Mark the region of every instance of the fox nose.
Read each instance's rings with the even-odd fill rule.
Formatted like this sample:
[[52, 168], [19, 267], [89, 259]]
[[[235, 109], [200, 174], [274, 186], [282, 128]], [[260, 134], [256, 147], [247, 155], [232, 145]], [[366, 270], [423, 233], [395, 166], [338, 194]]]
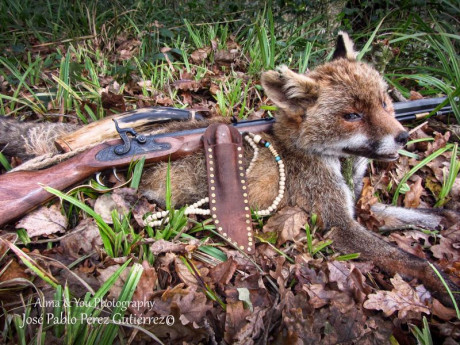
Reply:
[[409, 137], [409, 133], [405, 131], [402, 132], [401, 131], [395, 139], [396, 142], [401, 145], [405, 145], [407, 142]]

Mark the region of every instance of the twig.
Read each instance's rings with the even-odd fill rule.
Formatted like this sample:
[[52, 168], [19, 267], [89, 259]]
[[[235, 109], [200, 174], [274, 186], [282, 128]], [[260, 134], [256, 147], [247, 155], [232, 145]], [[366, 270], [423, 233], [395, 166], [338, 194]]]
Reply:
[[52, 45], [65, 43], [80, 40], [84, 40], [88, 39], [95, 38], [95, 35], [86, 35], [88, 36], [83, 36], [67, 39], [66, 39], [59, 41], [55, 41], [51, 42], [43, 43], [36, 45], [32, 46], [32, 48], [49, 46]]
[[423, 228], [413, 225], [412, 225], [408, 224], [410, 225], [392, 226], [388, 226], [379, 227], [379, 229], [378, 229], [380, 233], [391, 232], [396, 231], [411, 230], [415, 230], [420, 231], [424, 230]]

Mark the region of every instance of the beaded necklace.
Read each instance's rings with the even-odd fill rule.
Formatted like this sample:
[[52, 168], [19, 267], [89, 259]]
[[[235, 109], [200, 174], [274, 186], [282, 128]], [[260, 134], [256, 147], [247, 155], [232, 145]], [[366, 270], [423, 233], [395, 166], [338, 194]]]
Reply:
[[[249, 165], [246, 171], [246, 177], [253, 168], [258, 157], [259, 151], [259, 146], [269, 149], [278, 164], [279, 174], [279, 189], [278, 194], [272, 203], [267, 209], [263, 210], [254, 211], [255, 214], [259, 216], [265, 216], [269, 215], [276, 210], [284, 195], [286, 178], [284, 164], [280, 156], [273, 146], [267, 141], [263, 139], [260, 135], [256, 135], [252, 133], [246, 133], [242, 135], [254, 151], [253, 156]], [[164, 211], [156, 212], [146, 217], [144, 221], [145, 224], [151, 227], [160, 226], [161, 224], [169, 222], [169, 217], [167, 217], [170, 211], [166, 210]], [[193, 214], [200, 215], [210, 215], [210, 210], [208, 209], [201, 208], [202, 205], [209, 203], [209, 198], [206, 197], [185, 208], [185, 215], [189, 215]]]

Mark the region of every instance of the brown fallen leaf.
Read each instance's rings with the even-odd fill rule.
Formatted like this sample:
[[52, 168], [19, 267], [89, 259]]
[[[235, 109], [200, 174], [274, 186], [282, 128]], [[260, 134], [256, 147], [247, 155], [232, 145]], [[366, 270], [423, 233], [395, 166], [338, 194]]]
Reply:
[[171, 287], [168, 287], [163, 293], [161, 296], [161, 300], [164, 301], [174, 298], [174, 296], [179, 294], [184, 296], [188, 294], [190, 289], [191, 288], [184, 288], [185, 284], [184, 283], [180, 283], [175, 286]]
[[405, 193], [404, 200], [404, 206], [408, 208], [417, 208], [420, 204], [420, 200], [421, 196], [424, 191], [424, 189], [422, 185], [422, 178], [418, 176], [413, 177], [417, 180], [412, 184], [410, 185], [410, 189], [409, 191]]
[[159, 254], [168, 252], [173, 253], [185, 253], [186, 251], [187, 244], [185, 243], [175, 243], [161, 239], [156, 241], [150, 246], [150, 248], [151, 252], [155, 255], [159, 255]]
[[103, 243], [100, 234], [99, 229], [94, 219], [90, 218], [86, 218], [79, 222], [76, 228], [71, 231], [68, 236], [67, 236], [61, 240], [61, 245], [64, 249], [64, 252], [68, 255], [77, 259], [81, 256], [89, 253], [102, 247]]
[[155, 103], [162, 106], [172, 106], [174, 105], [174, 101], [169, 97], [168, 97], [163, 94], [160, 94], [156, 95], [154, 99], [155, 99]]
[[214, 56], [215, 61], [221, 63], [230, 63], [234, 61], [237, 57], [239, 53], [240, 52], [236, 49], [233, 49], [229, 50], [217, 50]]
[[445, 259], [451, 262], [456, 261], [460, 261], [460, 255], [459, 244], [453, 240], [445, 237], [441, 237], [439, 244], [433, 245], [430, 249], [435, 257], [439, 259]]
[[[127, 277], [129, 273], [129, 268], [126, 268], [120, 275], [119, 277], [111, 287], [109, 291], [109, 296], [108, 294], [107, 299], [116, 299], [118, 298], [125, 283]], [[97, 277], [97, 279], [101, 285], [103, 284], [114, 275], [114, 273], [122, 266], [117, 264], [118, 265], [113, 265], [106, 268], [98, 268], [97, 271], [99, 274]]]
[[117, 42], [117, 46], [118, 58], [121, 60], [128, 60], [130, 59], [138, 53], [138, 48], [141, 44], [140, 40], [134, 39], [125, 39], [125, 40]]
[[359, 269], [349, 262], [334, 261], [332, 262], [328, 262], [327, 264], [329, 271], [329, 281], [337, 283], [337, 287], [341, 290], [339, 291], [350, 292], [358, 303], [363, 303], [366, 297], [372, 290], [370, 286], [365, 282], [366, 279]]
[[306, 223], [308, 219], [307, 215], [301, 208], [297, 207], [285, 207], [271, 217], [263, 228], [263, 232], [269, 232], [273, 231], [278, 233], [277, 247], [283, 244], [287, 241], [293, 241], [299, 238], [301, 234], [302, 230]]
[[168, 289], [175, 278], [173, 276], [174, 268], [172, 268], [174, 261], [176, 257], [176, 254], [167, 252], [163, 255], [161, 255], [157, 258], [156, 263], [157, 273], [158, 277], [158, 281], [160, 288], [164, 289]]
[[253, 339], [257, 339], [262, 332], [265, 327], [264, 320], [265, 315], [269, 312], [270, 308], [269, 309], [266, 305], [265, 308], [256, 307], [250, 315], [246, 317], [246, 324], [238, 330], [236, 334], [234, 334], [234, 339], [232, 344], [241, 345], [250, 345], [255, 343]]
[[378, 291], [377, 293], [369, 295], [363, 306], [367, 309], [378, 310], [382, 310], [386, 316], [389, 316], [398, 310], [398, 318], [403, 319], [410, 314], [416, 314], [421, 313], [430, 314], [430, 310], [421, 300], [419, 296], [414, 289], [397, 274], [390, 280], [394, 287], [392, 291]]
[[200, 48], [192, 52], [192, 53], [190, 56], [190, 57], [194, 64], [200, 64], [207, 58], [209, 53], [211, 52], [211, 48], [210, 47], [206, 47], [204, 48]]
[[409, 99], [410, 101], [423, 99], [423, 97], [419, 92], [411, 90], [410, 93], [410, 97]]
[[313, 308], [317, 309], [329, 304], [331, 300], [335, 298], [338, 293], [337, 291], [327, 290], [323, 284], [312, 284], [310, 285], [303, 285], [303, 290], [307, 292], [310, 298], [308, 302]]
[[28, 280], [32, 280], [32, 276], [26, 273], [26, 268], [25, 266], [21, 266], [15, 259], [12, 259], [6, 266], [2, 268], [2, 273], [0, 276], [0, 282], [6, 282], [6, 281], [18, 278], [23, 278]]
[[115, 202], [112, 198], [111, 194], [107, 193], [107, 194], [100, 195], [96, 200], [95, 204], [94, 205], [94, 211], [101, 216], [104, 221], [108, 224], [112, 224], [113, 222], [112, 217], [111, 215], [113, 210], [118, 210], [117, 204]]
[[113, 224], [112, 215], [112, 211], [116, 209], [119, 215], [127, 214], [131, 209], [137, 202], [139, 198], [135, 189], [129, 188], [118, 188], [111, 193], [107, 193], [102, 195], [97, 198], [94, 207], [95, 212], [99, 214], [107, 224]]
[[252, 312], [248, 309], [244, 309], [243, 301], [238, 301], [234, 303], [227, 303], [224, 339], [229, 344], [233, 344], [234, 340], [240, 329], [242, 329], [247, 323], [246, 319]]
[[421, 258], [426, 258], [425, 252], [423, 251], [423, 247], [416, 241], [414, 241], [411, 237], [407, 237], [399, 234], [397, 233], [394, 233], [390, 234], [389, 239], [396, 242], [398, 246], [399, 247], [405, 251]]
[[436, 180], [441, 186], [445, 178], [447, 171], [448, 173], [449, 167], [450, 157], [447, 157], [443, 155], [440, 155], [428, 163], [427, 164], [426, 166], [430, 168], [433, 174], [426, 176], [433, 180], [432, 183], [436, 183]]
[[149, 316], [153, 315], [153, 308], [150, 303], [153, 303], [153, 297], [155, 289], [157, 282], [157, 276], [155, 268], [149, 266], [148, 261], [143, 261], [142, 265], [144, 269], [141, 276], [134, 293], [132, 297], [132, 303], [129, 304], [129, 310], [136, 316]]
[[113, 199], [117, 205], [120, 211], [120, 213], [127, 214], [138, 201], [139, 197], [136, 189], [130, 188], [116, 188], [111, 195]]
[[[101, 96], [101, 100], [103, 108], [109, 110], [113, 109], [118, 111], [120, 112], [124, 112], [126, 111], [126, 107], [124, 99], [124, 96], [121, 94], [116, 94], [110, 91], [106, 92], [102, 92]], [[108, 115], [109, 115], [113, 112], [109, 112]]]
[[155, 212], [155, 205], [148, 202], [147, 198], [143, 197], [141, 197], [134, 205], [132, 209], [132, 214], [137, 223], [141, 228], [145, 227], [144, 217], [147, 213], [151, 213]]
[[173, 86], [177, 89], [185, 91], [190, 91], [188, 90], [195, 91], [195, 92], [202, 88], [202, 84], [194, 80], [188, 80], [184, 79], [182, 80], [178, 80], [173, 83]]
[[197, 325], [201, 324], [208, 310], [212, 309], [212, 302], [208, 300], [205, 294], [201, 292], [197, 292], [195, 288], [191, 288], [188, 294], [184, 295], [176, 295], [177, 297], [173, 299], [171, 309], [178, 308], [180, 315], [180, 320], [183, 325], [186, 325], [190, 323], [197, 324]]
[[17, 229], [21, 228], [25, 228], [29, 236], [29, 237], [44, 236], [59, 232], [65, 232], [68, 224], [67, 219], [56, 205], [52, 205], [50, 208], [42, 207], [30, 213], [25, 217], [20, 220], [16, 226]]
[[356, 207], [357, 213], [357, 217], [358, 221], [369, 229], [376, 230], [383, 225], [383, 221], [378, 219], [375, 215], [371, 210], [371, 207], [378, 202], [378, 198], [376, 196], [375, 190], [371, 183], [370, 179], [366, 176], [363, 180], [363, 186], [360, 197], [357, 203]]
[[230, 257], [224, 262], [220, 263], [214, 267], [210, 269], [209, 276], [215, 284], [220, 284], [222, 287], [228, 284], [232, 278], [235, 272], [237, 267], [237, 263]]
[[425, 153], [427, 156], [436, 151], [446, 146], [450, 137], [450, 132], [447, 132], [443, 134], [436, 132], [435, 135], [435, 140], [433, 143], [429, 143], [428, 145], [428, 149]]
[[175, 265], [175, 270], [181, 281], [185, 283], [187, 285], [191, 287], [197, 288], [199, 287], [199, 283], [195, 275], [191, 272], [189, 270], [186, 265], [182, 262], [182, 260], [177, 257], [176, 257], [174, 261]]
[[285, 334], [278, 333], [278, 338], [276, 343], [283, 344], [321, 344], [322, 336], [320, 329], [316, 329], [314, 323], [316, 322], [323, 323], [324, 326], [327, 321], [327, 315], [320, 314], [322, 309], [312, 318], [312, 306], [307, 302], [307, 298], [304, 291], [294, 295], [292, 291], [288, 290], [286, 294], [282, 297], [283, 303], [279, 305], [282, 309], [282, 314], [283, 328], [287, 328]]

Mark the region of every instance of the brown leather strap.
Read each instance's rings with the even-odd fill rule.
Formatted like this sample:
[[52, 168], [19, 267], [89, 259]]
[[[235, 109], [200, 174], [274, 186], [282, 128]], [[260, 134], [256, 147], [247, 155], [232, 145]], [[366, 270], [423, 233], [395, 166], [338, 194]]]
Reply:
[[255, 251], [252, 229], [252, 223], [250, 210], [248, 202], [248, 192], [245, 171], [243, 164], [243, 156], [242, 137], [238, 130], [231, 126], [223, 124], [212, 124], [207, 129], [203, 137], [207, 166], [209, 202], [212, 217], [218, 231], [232, 243], [239, 248], [249, 254]]

